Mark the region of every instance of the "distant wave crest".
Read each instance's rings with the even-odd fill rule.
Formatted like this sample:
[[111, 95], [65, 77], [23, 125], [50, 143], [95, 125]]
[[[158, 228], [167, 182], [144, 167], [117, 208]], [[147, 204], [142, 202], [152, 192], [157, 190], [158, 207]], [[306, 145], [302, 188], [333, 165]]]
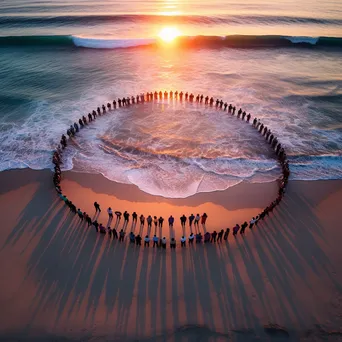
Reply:
[[[310, 37], [288, 36], [266, 35], [261, 36], [247, 35], [231, 35], [229, 36], [186, 36], [178, 37], [178, 44], [185, 47], [218, 48], [245, 48], [249, 49], [258, 48], [291, 48], [319, 48], [323, 49], [328, 48], [342, 49], [342, 38], [334, 37]], [[134, 47], [152, 46], [158, 44], [158, 40], [149, 38], [131, 39], [114, 39], [61, 35], [53, 35], [49, 36], [0, 36], [0, 46], [40, 46], [53, 47], [64, 46], [99, 49], [133, 48]]]
[[232, 15], [214, 16], [192, 15], [178, 15], [174, 16], [162, 15], [138, 14], [118, 14], [112, 15], [73, 15], [51, 16], [6, 16], [0, 17], [0, 26], [22, 27], [26, 25], [50, 26], [57, 25], [61, 26], [76, 25], [95, 25], [109, 22], [122, 23], [130, 22], [139, 23], [178, 24], [232, 24], [236, 25], [275, 24], [294, 24], [309, 25], [313, 24], [318, 25], [342, 25], [342, 19], [336, 18], [327, 18], [288, 16], [266, 15]]

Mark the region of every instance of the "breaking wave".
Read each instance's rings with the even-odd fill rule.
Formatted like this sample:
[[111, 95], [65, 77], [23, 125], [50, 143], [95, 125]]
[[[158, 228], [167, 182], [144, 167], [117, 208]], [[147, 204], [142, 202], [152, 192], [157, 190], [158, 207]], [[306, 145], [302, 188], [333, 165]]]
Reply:
[[[319, 48], [321, 49], [342, 48], [342, 38], [336, 37], [310, 37], [288, 36], [266, 35], [261, 36], [247, 35], [230, 35], [228, 36], [182, 36], [177, 38], [177, 42], [181, 47], [200, 48], [243, 48], [247, 49], [264, 48]], [[158, 45], [158, 39], [149, 38], [131, 39], [119, 39], [86, 37], [69, 35], [48, 35], [46, 36], [4, 36], [0, 37], [0, 47], [13, 46], [31, 46], [54, 47], [86, 48], [101, 49], [134, 48]]]

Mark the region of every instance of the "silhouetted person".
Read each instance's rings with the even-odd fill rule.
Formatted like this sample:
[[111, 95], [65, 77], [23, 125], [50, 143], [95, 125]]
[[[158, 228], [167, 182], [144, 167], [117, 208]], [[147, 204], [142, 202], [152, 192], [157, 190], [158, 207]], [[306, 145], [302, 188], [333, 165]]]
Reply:
[[211, 234], [208, 232], [207, 231], [204, 235], [204, 243], [206, 243], [210, 242]]
[[182, 228], [183, 227], [185, 227], [186, 221], [187, 219], [185, 215], [183, 214], [180, 218]]
[[201, 243], [202, 241], [202, 235], [200, 231], [197, 235], [196, 233], [196, 243]]
[[192, 227], [192, 224], [195, 218], [195, 217], [192, 213], [189, 217], [189, 226]]
[[147, 218], [148, 229], [149, 228], [151, 228], [153, 219], [152, 218], [150, 214]]
[[171, 238], [170, 244], [170, 248], [173, 249], [177, 248], [176, 247], [176, 240], [173, 238]]
[[96, 202], [94, 202], [94, 205], [96, 212], [101, 212], [100, 205]]
[[82, 211], [78, 208], [77, 213], [79, 217], [81, 220], [82, 222], [84, 218], [83, 215]]
[[129, 217], [130, 215], [126, 210], [123, 215], [124, 219], [125, 220], [123, 221], [128, 223], [129, 221]]
[[138, 216], [136, 212], [133, 212], [132, 217], [133, 224], [135, 222], [137, 222], [137, 218]]
[[224, 234], [224, 240], [227, 241], [230, 231], [230, 230], [231, 229], [227, 228]]
[[125, 233], [122, 228], [119, 233], [119, 242], [123, 242], [124, 241]]
[[174, 221], [174, 219], [172, 215], [171, 215], [168, 220], [169, 226], [172, 227], [173, 227]]
[[143, 214], [140, 216], [140, 223], [143, 227], [144, 226], [145, 218]]
[[158, 225], [158, 220], [156, 216], [154, 216], [153, 220], [155, 228], [156, 229]]
[[247, 229], [248, 223], [245, 221], [241, 226], [240, 234], [244, 235], [245, 231], [246, 227]]
[[97, 233], [99, 230], [99, 225], [97, 221], [95, 220], [93, 223], [94, 227], [95, 227]]
[[240, 227], [237, 223], [236, 226], [233, 227], [233, 235], [235, 238], [237, 234], [240, 228]]
[[216, 241], [217, 233], [215, 229], [211, 235], [211, 242], [215, 242], [216, 244]]
[[141, 241], [142, 239], [140, 235], [139, 234], [135, 237], [136, 241], [136, 245], [138, 246], [141, 246]]
[[159, 224], [159, 227], [162, 228], [163, 224], [164, 218], [160, 216], [158, 220]]
[[204, 213], [201, 218], [201, 224], [204, 225], [205, 225], [207, 218], [208, 217], [206, 213]]
[[186, 238], [183, 236], [182, 235], [180, 242], [181, 240], [181, 247], [185, 247], [186, 245]]
[[113, 239], [118, 239], [118, 234], [116, 229], [114, 228], [113, 227], [112, 233]]
[[218, 234], [217, 238], [217, 242], [222, 242], [223, 234], [224, 234], [224, 230], [222, 229]]
[[129, 239], [131, 244], [135, 244], [135, 234], [131, 231], [129, 234]]

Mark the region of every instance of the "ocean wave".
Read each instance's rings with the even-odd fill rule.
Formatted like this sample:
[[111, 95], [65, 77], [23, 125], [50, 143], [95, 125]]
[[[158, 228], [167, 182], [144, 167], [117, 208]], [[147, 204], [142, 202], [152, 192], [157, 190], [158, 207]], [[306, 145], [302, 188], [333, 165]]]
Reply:
[[[227, 36], [181, 36], [177, 38], [177, 44], [182, 47], [197, 48], [242, 48], [246, 49], [265, 48], [318, 48], [322, 49], [329, 48], [342, 49], [342, 38], [336, 37], [304, 37], [288, 36], [266, 35], [261, 36], [249, 35], [231, 35]], [[159, 40], [151, 38], [129, 39], [119, 39], [87, 37], [68, 35], [49, 35], [45, 36], [0, 36], [0, 47], [13, 46], [20, 47], [31, 46], [54, 47], [64, 46], [86, 48], [101, 49], [134, 48], [145, 46], [154, 46], [158, 45]]]
[[116, 14], [114, 15], [69, 15], [53, 16], [49, 15], [35, 16], [4, 16], [0, 17], [0, 26], [21, 27], [27, 25], [47, 26], [60, 25], [73, 25], [93, 25], [105, 23], [125, 23], [130, 22], [136, 23], [181, 24], [225, 24], [244, 25], [267, 24], [294, 24], [309, 25], [313, 24], [318, 25], [334, 25], [338, 26], [342, 25], [342, 19], [338, 18], [326, 18], [308, 17], [288, 16], [266, 15], [232, 15], [214, 16], [192, 15], [179, 15], [175, 16], [146, 14]]

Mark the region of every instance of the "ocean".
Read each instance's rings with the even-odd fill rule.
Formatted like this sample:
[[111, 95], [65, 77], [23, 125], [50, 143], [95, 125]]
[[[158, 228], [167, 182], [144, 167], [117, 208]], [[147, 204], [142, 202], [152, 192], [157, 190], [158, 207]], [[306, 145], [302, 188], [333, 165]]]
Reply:
[[[64, 1], [2, 0], [0, 7], [0, 171], [18, 168], [44, 169], [51, 168], [51, 153], [63, 132], [81, 116], [101, 105], [119, 97], [136, 95], [148, 91], [181, 91], [222, 99], [257, 117], [273, 131], [285, 147], [289, 158], [292, 180], [342, 179], [342, 3], [338, 0], [325, 2], [309, 1], [292, 1], [248, 0], [242, 3], [231, 1], [170, 0], [160, 1], [92, 1], [84, 0]], [[101, 118], [81, 132], [67, 153], [63, 168], [82, 172], [99, 173], [116, 182], [134, 184], [147, 193], [174, 198], [188, 197], [198, 192], [207, 192], [226, 189], [242, 181], [268, 182], [278, 178], [279, 169], [263, 139], [249, 126], [226, 114], [201, 105], [168, 101], [160, 101], [123, 108]], [[164, 28], [176, 28], [181, 36], [171, 43], [162, 42], [158, 36]]]

